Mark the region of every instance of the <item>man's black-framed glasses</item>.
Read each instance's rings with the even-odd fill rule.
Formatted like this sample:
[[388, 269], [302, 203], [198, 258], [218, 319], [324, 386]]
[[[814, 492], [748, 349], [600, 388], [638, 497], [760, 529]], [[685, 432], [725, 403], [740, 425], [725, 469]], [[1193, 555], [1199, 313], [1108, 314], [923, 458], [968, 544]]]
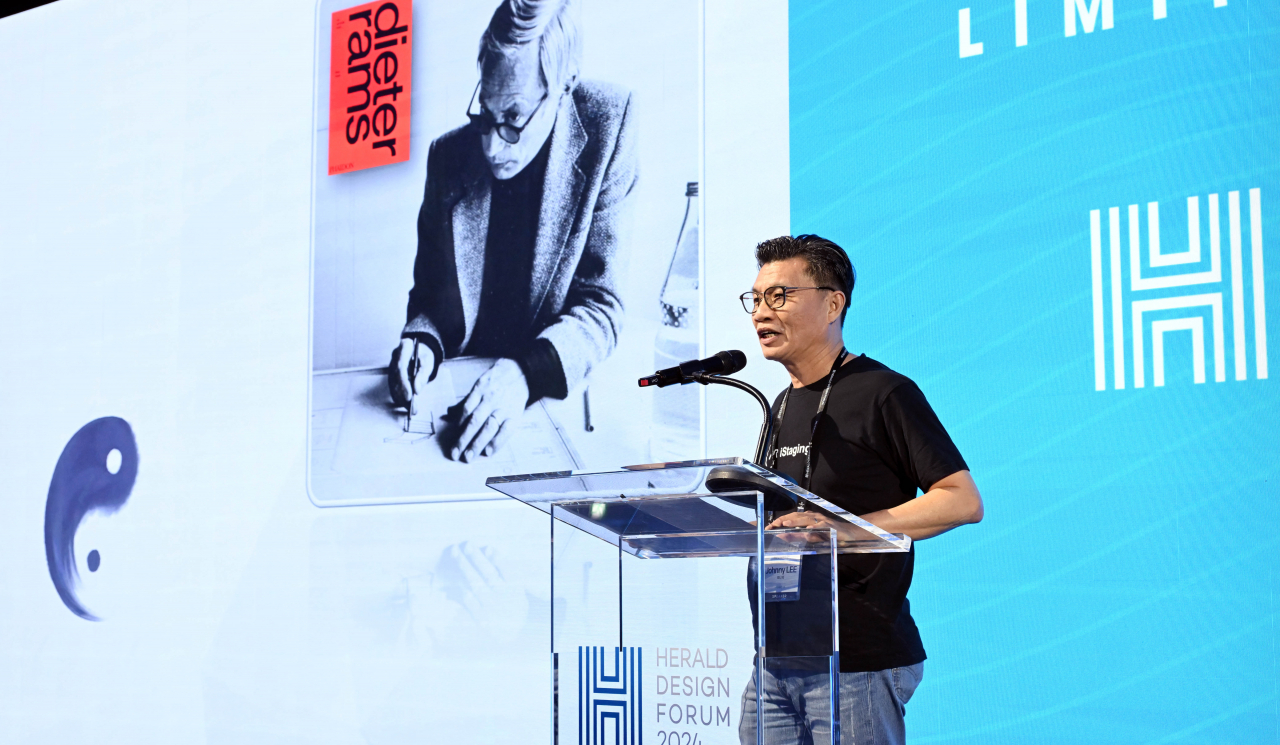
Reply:
[[785, 307], [788, 292], [803, 290], [820, 290], [837, 291], [829, 286], [813, 286], [807, 287], [785, 286], [780, 285], [766, 288], [762, 294], [752, 291], [745, 292], [739, 297], [745, 311], [751, 314], [757, 311], [762, 300], [768, 308], [775, 310]]
[[487, 135], [496, 128], [499, 137], [504, 141], [510, 144], [518, 144], [522, 131], [527, 127], [549, 96], [549, 91], [543, 97], [521, 125], [497, 122], [493, 114], [480, 104], [479, 113], [472, 113], [472, 107], [477, 101], [477, 95], [482, 83], [478, 82], [467, 108], [467, 115], [471, 122], [479, 131], [481, 135]]

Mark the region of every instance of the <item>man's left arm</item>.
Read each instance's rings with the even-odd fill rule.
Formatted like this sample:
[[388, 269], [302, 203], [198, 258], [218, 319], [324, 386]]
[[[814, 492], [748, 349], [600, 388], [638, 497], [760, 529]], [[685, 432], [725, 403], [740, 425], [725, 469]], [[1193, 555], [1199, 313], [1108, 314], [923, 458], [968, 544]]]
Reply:
[[609, 355], [616, 345], [621, 328], [623, 309], [618, 284], [619, 267], [626, 259], [625, 246], [627, 242], [634, 191], [638, 176], [635, 124], [632, 98], [627, 95], [621, 115], [616, 141], [609, 157], [596, 198], [584, 247], [564, 302], [562, 315], [539, 335], [555, 348], [564, 375], [565, 391], [571, 391], [589, 374], [594, 366]]
[[927, 492], [896, 507], [861, 515], [862, 518], [888, 532], [906, 534], [914, 540], [921, 540], [933, 537], [962, 525], [976, 523], [983, 519], [983, 502], [969, 470], [961, 470], [943, 478], [932, 485]]
[[[906, 382], [889, 394], [882, 405], [885, 429], [889, 441], [885, 445], [890, 448], [912, 482], [927, 487], [921, 495], [894, 507], [863, 514], [861, 518], [888, 532], [906, 534], [914, 540], [927, 539], [966, 524], [980, 522], [984, 513], [983, 502], [966, 463], [922, 393], [914, 383]], [[816, 512], [797, 512], [778, 518], [768, 527], [832, 527], [853, 537], [861, 532], [846, 522], [834, 520]]]
[[912, 381], [905, 381], [888, 394], [880, 406], [890, 447], [895, 451], [907, 477], [921, 488], [923, 494], [894, 507], [866, 514], [863, 518], [889, 532], [907, 534], [914, 540], [930, 538], [960, 526], [980, 521], [983, 516], [983, 503], [967, 464], [921, 390]]
[[[983, 516], [983, 504], [975, 483], [967, 469], [954, 473], [938, 481], [925, 493], [896, 507], [865, 514], [859, 517], [888, 532], [906, 534], [914, 540], [921, 540], [933, 537], [962, 525], [979, 522]], [[861, 530], [842, 520], [836, 520], [816, 511], [790, 513], [774, 520], [767, 528], [774, 529], [789, 527], [802, 528], [834, 528], [852, 539], [864, 534]]]

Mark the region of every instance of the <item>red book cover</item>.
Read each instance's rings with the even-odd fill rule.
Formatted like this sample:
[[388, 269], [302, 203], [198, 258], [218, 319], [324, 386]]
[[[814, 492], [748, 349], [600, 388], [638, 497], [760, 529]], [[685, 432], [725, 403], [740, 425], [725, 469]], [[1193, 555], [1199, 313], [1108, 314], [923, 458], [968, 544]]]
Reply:
[[412, 59], [412, 0], [375, 1], [332, 13], [330, 70], [328, 175], [334, 175], [408, 160], [410, 153], [410, 102]]

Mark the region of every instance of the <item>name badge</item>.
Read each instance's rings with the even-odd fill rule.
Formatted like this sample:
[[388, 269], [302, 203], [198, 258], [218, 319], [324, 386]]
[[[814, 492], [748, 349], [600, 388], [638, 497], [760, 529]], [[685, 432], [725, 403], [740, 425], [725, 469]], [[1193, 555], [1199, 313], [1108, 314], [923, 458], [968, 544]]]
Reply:
[[795, 601], [799, 598], [801, 563], [801, 554], [776, 554], [766, 557], [765, 566], [765, 596], [766, 602], [774, 602]]

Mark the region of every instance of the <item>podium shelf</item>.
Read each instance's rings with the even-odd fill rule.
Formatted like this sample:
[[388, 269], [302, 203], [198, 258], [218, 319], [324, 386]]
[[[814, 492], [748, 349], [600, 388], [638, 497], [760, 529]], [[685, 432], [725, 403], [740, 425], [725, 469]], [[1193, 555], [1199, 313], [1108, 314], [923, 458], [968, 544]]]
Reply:
[[[606, 541], [639, 558], [667, 558], [757, 555], [756, 501], [763, 491], [788, 494], [807, 509], [820, 511], [849, 525], [834, 548], [839, 553], [877, 553], [910, 551], [910, 537], [889, 533], [792, 483], [788, 479], [741, 458], [724, 458], [626, 467], [612, 472], [557, 472], [488, 478], [487, 486], [548, 513], [556, 519]], [[765, 553], [811, 553], [832, 551], [828, 538], [816, 539], [827, 531], [764, 531]], [[729, 483], [757, 482], [761, 488], [754, 491], [711, 492], [707, 487], [708, 475], [722, 478], [727, 466], [743, 477]]]

